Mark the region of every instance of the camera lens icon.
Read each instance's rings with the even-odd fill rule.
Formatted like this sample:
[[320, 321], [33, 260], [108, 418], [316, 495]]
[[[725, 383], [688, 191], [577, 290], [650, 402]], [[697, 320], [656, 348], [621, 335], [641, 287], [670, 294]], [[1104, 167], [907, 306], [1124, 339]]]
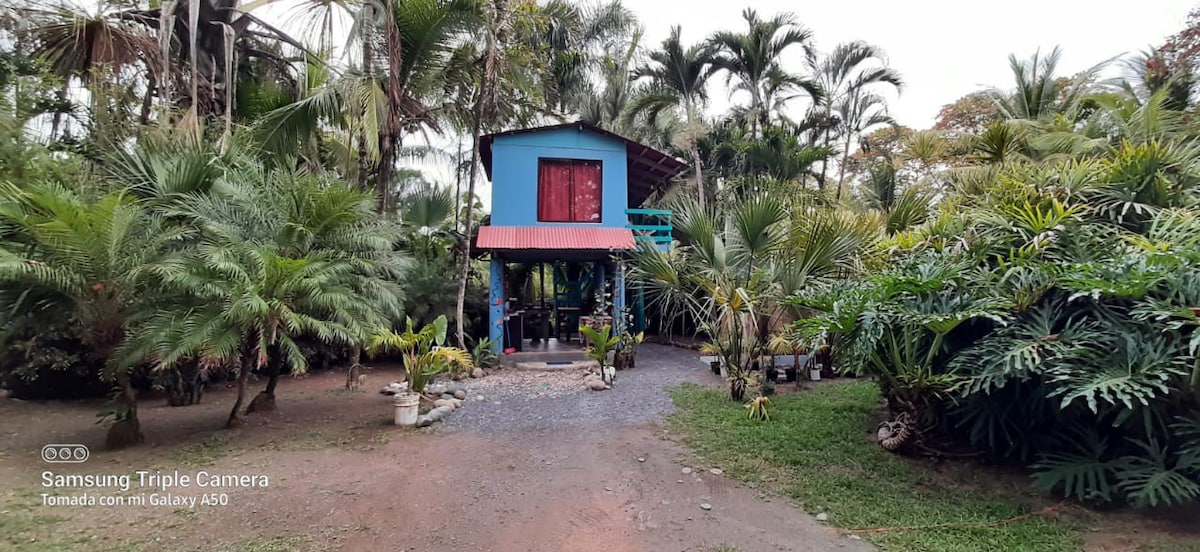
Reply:
[[49, 463], [84, 463], [90, 456], [90, 451], [86, 445], [78, 444], [50, 444], [44, 446], [41, 450], [41, 456], [43, 461]]

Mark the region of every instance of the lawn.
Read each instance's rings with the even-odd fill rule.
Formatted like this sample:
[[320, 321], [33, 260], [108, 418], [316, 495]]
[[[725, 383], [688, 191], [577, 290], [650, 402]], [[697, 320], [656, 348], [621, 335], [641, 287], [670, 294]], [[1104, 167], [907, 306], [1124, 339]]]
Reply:
[[[866, 529], [890, 527], [922, 527], [945, 524], [987, 524], [1008, 520], [1053, 504], [998, 482], [984, 470], [965, 470], [959, 465], [939, 473], [882, 450], [872, 439], [878, 410], [877, 386], [868, 382], [824, 384], [813, 390], [772, 397], [771, 421], [764, 422], [748, 419], [742, 406], [728, 400], [727, 391], [689, 384], [672, 392], [677, 409], [670, 422], [697, 455], [721, 467], [732, 477], [796, 499], [809, 514], [828, 513], [831, 525], [844, 529]], [[1033, 516], [999, 526], [931, 528], [862, 533], [863, 537], [890, 551], [1043, 551], [1078, 550], [1084, 542], [1077, 524], [1047, 516]]]

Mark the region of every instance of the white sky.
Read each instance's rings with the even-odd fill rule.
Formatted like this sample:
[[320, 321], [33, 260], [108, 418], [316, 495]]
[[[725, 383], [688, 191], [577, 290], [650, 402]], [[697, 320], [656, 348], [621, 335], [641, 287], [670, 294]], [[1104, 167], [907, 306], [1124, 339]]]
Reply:
[[[982, 2], [975, 0], [843, 0], [836, 2], [801, 2], [781, 0], [699, 0], [687, 1], [655, 0], [625, 0], [646, 27], [644, 45], [657, 46], [668, 34], [672, 24], [681, 24], [685, 43], [697, 42], [718, 29], [742, 30], [741, 12], [746, 5], [755, 8], [763, 18], [788, 10], [813, 32], [818, 49], [826, 52], [842, 41], [863, 40], [881, 47], [888, 53], [890, 65], [903, 73], [907, 87], [891, 105], [892, 115], [903, 125], [924, 129], [932, 125], [940, 107], [961, 96], [987, 86], [1008, 87], [1012, 80], [1006, 57], [1012, 52], [1025, 59], [1040, 47], [1044, 53], [1059, 44], [1064, 51], [1059, 71], [1068, 76], [1113, 56], [1161, 44], [1164, 38], [1182, 29], [1189, 10], [1197, 6], [1197, 0], [1007, 0], [1000, 2]], [[713, 89], [711, 109], [718, 110], [729, 104], [722, 86]], [[799, 57], [789, 67], [801, 69]]]
[[[1012, 79], [1007, 60], [1010, 53], [1026, 59], [1039, 48], [1045, 53], [1058, 44], [1065, 51], [1058, 70], [1066, 77], [1110, 58], [1161, 44], [1166, 37], [1183, 29], [1188, 11], [1200, 5], [1200, 0], [1012, 0], [985, 3], [978, 0], [843, 0], [836, 2], [801, 2], [789, 0], [624, 0], [646, 29], [641, 46], [654, 49], [667, 36], [672, 25], [682, 25], [685, 44], [698, 42], [717, 30], [743, 30], [742, 10], [749, 5], [765, 18], [781, 12], [791, 12], [813, 33], [818, 50], [827, 51], [842, 41], [863, 40], [885, 49], [891, 66], [901, 72], [907, 85], [899, 96], [890, 98], [891, 114], [900, 124], [915, 128], [931, 127], [940, 108], [966, 94], [987, 87], [1010, 88]], [[296, 23], [289, 8], [303, 0], [274, 0], [280, 3], [255, 12], [291, 29]], [[716, 114], [744, 98], [729, 98], [721, 78], [717, 78], [710, 92], [710, 113]], [[454, 180], [446, 163], [428, 161], [415, 163], [433, 180], [449, 184]], [[784, 61], [787, 68], [799, 72], [804, 68], [801, 49], [795, 48]], [[490, 204], [489, 184], [482, 182], [479, 191], [485, 202]], [[791, 108], [801, 112], [806, 106], [797, 101]], [[448, 146], [454, 138], [434, 140]]]

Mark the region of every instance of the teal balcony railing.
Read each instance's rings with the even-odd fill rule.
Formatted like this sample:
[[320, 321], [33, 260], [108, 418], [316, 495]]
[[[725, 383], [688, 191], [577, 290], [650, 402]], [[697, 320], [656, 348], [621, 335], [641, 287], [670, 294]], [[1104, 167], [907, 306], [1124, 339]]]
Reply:
[[627, 209], [628, 227], [634, 234], [636, 240], [652, 244], [662, 251], [669, 249], [672, 242], [672, 211], [657, 209]]

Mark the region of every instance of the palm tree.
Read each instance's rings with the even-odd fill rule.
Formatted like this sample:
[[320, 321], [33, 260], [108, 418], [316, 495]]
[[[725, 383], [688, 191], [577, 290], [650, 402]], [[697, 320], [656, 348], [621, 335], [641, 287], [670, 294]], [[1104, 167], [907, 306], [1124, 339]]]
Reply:
[[727, 72], [727, 83], [735, 78], [738, 82], [733, 92], [744, 91], [749, 93], [752, 134], [757, 135], [759, 126], [767, 123], [783, 103], [795, 96], [794, 91], [802, 91], [816, 100], [822, 93], [815, 83], [784, 70], [781, 57], [790, 47], [799, 46], [809, 51], [813, 33], [800, 25], [794, 15], [787, 13], [778, 14], [767, 20], [760, 19], [755, 9], [746, 8], [742, 14], [748, 28], [743, 32], [720, 31], [708, 40], [717, 52], [713, 63], [715, 70]]
[[108, 362], [108, 375], [116, 380], [114, 410], [116, 423], [109, 429], [107, 444], [112, 448], [119, 448], [143, 441], [137, 413], [137, 396], [131, 382], [128, 367], [114, 362], [115, 352], [126, 342], [129, 332], [127, 321], [135, 310], [154, 301], [154, 285], [148, 267], [186, 234], [185, 230], [171, 228], [127, 195], [117, 192], [90, 200], [53, 183], [19, 189], [9, 183], [0, 187], [0, 218], [9, 229], [0, 252], [0, 282], [40, 290], [55, 298], [81, 326], [84, 342], [102, 359]]
[[634, 77], [649, 79], [649, 87], [628, 106], [625, 117], [628, 124], [641, 115], [653, 120], [663, 111], [673, 109], [682, 110], [686, 126], [686, 142], [692, 156], [696, 178], [699, 202], [702, 207], [705, 203], [705, 190], [701, 160], [697, 144], [701, 125], [702, 109], [707, 100], [706, 84], [714, 69], [715, 51], [711, 45], [702, 43], [685, 48], [681, 40], [681, 28], [674, 25], [668, 38], [663, 41], [659, 49], [652, 51], [647, 55], [648, 62], [634, 70]]
[[594, 4], [581, 4], [558, 0], [551, 0], [539, 8], [539, 24], [528, 26], [527, 36], [517, 38], [533, 50], [543, 52], [546, 62], [542, 77], [543, 98], [547, 112], [559, 114], [579, 112], [581, 105], [594, 95], [593, 77], [610, 57], [609, 53], [619, 49], [625, 49], [634, 35], [639, 34], [635, 15], [618, 0]]
[[[824, 122], [823, 143], [828, 148], [832, 146], [832, 133], [837, 130], [844, 139], [843, 157], [839, 178], [837, 197], [840, 198], [846, 170], [845, 166], [852, 140], [873, 126], [887, 122], [883, 118], [887, 112], [879, 113], [887, 105], [874, 90], [881, 88], [888, 88], [899, 91], [903, 86], [901, 74], [886, 65], [886, 57], [882, 50], [870, 44], [856, 41], [837, 45], [828, 55], [820, 56], [814, 51], [809, 51], [806, 60], [810, 72], [823, 92], [810, 113]], [[819, 182], [821, 189], [825, 188], [828, 160], [823, 165]], [[854, 119], [847, 121], [847, 115]]]
[[168, 106], [186, 105], [189, 110], [184, 120], [199, 130], [202, 120], [222, 116], [225, 122], [224, 141], [231, 140], [236, 87], [243, 67], [255, 67], [265, 73], [257, 76], [294, 83], [289, 56], [283, 50], [284, 46], [316, 60], [299, 41], [254, 15], [238, 10], [237, 0], [181, 0], [174, 2], [153, 3], [149, 8], [135, 7], [114, 3], [102, 3], [96, 13], [82, 13], [60, 0], [50, 0], [48, 8], [20, 8], [35, 23], [29, 31], [35, 42], [34, 55], [47, 59], [63, 78], [83, 77], [103, 65], [119, 71], [124, 66], [140, 66], [146, 79], [141, 121], [146, 122], [155, 95]]
[[861, 91], [847, 96], [836, 103], [834, 110], [839, 119], [845, 141], [842, 145], [842, 158], [839, 168], [839, 177], [835, 198], [840, 201], [842, 194], [843, 186], [848, 167], [848, 160], [853, 138], [864, 134], [880, 125], [896, 125], [895, 120], [888, 115], [886, 101], [883, 97], [876, 94]]
[[464, 242], [456, 310], [456, 342], [460, 348], [467, 348], [464, 327], [466, 290], [469, 277], [471, 260], [470, 239], [473, 230], [476, 189], [480, 164], [480, 139], [483, 131], [495, 129], [510, 121], [528, 119], [539, 103], [533, 84], [537, 81], [537, 55], [521, 37], [528, 36], [529, 28], [538, 25], [536, 4], [529, 0], [518, 0], [515, 4], [508, 0], [487, 0], [482, 2], [483, 24], [480, 30], [479, 66], [470, 121], [472, 153], [464, 213]]
[[1014, 80], [1014, 89], [1010, 92], [991, 90], [992, 99], [1006, 118], [1036, 121], [1055, 114], [1060, 114], [1074, 120], [1080, 117], [1084, 99], [1094, 91], [1096, 75], [1108, 62], [1103, 62], [1088, 69], [1071, 78], [1062, 77], [1056, 74], [1062, 51], [1057, 45], [1049, 54], [1043, 57], [1038, 50], [1027, 60], [1022, 60], [1013, 55], [1008, 56]]
[[730, 369], [732, 394], [743, 371], [766, 345], [772, 320], [784, 311], [780, 299], [806, 286], [860, 271], [860, 257], [878, 236], [878, 225], [867, 224], [867, 220], [801, 199], [782, 201], [783, 195], [758, 194], [730, 202], [728, 208], [717, 213], [685, 199], [671, 206], [676, 213], [675, 228], [686, 239], [682, 245], [664, 253], [654, 248], [640, 248], [634, 255], [633, 277], [645, 285], [651, 304], [669, 321], [690, 316], [713, 342], [714, 348]]
[[189, 256], [159, 264], [154, 271], [179, 299], [164, 308], [160, 306], [139, 323], [140, 340], [123, 352], [126, 362], [152, 360], [162, 367], [169, 367], [186, 358], [198, 358], [205, 362], [239, 362], [238, 395], [227, 422], [227, 427], [237, 426], [249, 375], [255, 368], [266, 368], [270, 380], [256, 408], [272, 408], [277, 377], [283, 372], [304, 373], [308, 364], [295, 340], [304, 335], [313, 335], [327, 343], [360, 347], [371, 326], [364, 327], [364, 322], [376, 318], [370, 306], [351, 286], [354, 263], [317, 256], [286, 257], [269, 245], [212, 240], [195, 249]]
[[345, 346], [357, 351], [368, 336], [400, 317], [402, 298], [397, 285], [403, 261], [391, 251], [398, 229], [374, 215], [371, 195], [290, 170], [266, 169], [247, 159], [238, 159], [209, 193], [187, 194], [163, 210], [197, 229], [198, 238], [172, 257], [154, 265], [151, 270], [171, 291], [173, 300], [144, 309], [136, 318], [138, 335], [122, 353], [123, 362], [130, 364], [151, 361], [164, 368], [188, 358], [212, 362], [239, 362], [239, 396], [227, 424], [235, 425], [243, 400], [249, 371], [265, 367], [270, 378], [265, 390], [251, 403], [252, 410], [270, 409], [274, 406], [276, 381], [282, 373], [304, 371], [307, 367], [294, 339], [310, 335], [327, 344]]
[[379, 212], [389, 211], [396, 161], [403, 152], [402, 141], [405, 134], [427, 130], [441, 131], [443, 119], [453, 114], [454, 104], [444, 101], [448, 90], [459, 86], [464, 64], [474, 61], [461, 59], [465, 51], [461, 48], [479, 15], [475, 0], [389, 0], [381, 10], [380, 21], [367, 14], [357, 18], [354, 36], [364, 43], [362, 66], [339, 75], [309, 93], [301, 100], [271, 112], [259, 125], [259, 138], [265, 150], [282, 155], [293, 154], [304, 145], [317, 140], [325, 129], [332, 128], [345, 136], [346, 151], [357, 152], [359, 185], [365, 189], [373, 172]]

